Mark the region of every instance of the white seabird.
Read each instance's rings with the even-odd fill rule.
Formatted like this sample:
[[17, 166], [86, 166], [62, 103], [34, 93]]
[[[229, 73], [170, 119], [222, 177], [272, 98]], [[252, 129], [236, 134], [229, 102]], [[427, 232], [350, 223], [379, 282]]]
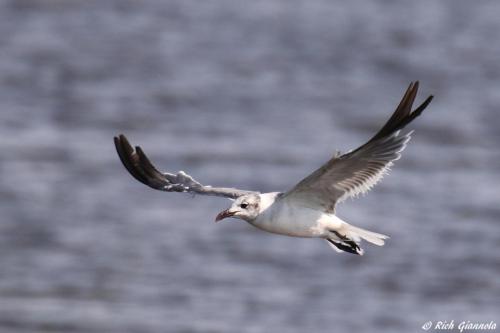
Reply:
[[114, 138], [116, 149], [123, 164], [133, 177], [139, 181], [155, 189], [170, 192], [187, 192], [195, 194], [212, 195], [226, 197], [234, 200], [232, 206], [217, 215], [216, 222], [229, 217], [241, 219], [262, 230], [278, 234], [297, 237], [312, 237], [325, 239], [336, 252], [346, 252], [362, 255], [363, 251], [359, 245], [362, 239], [379, 246], [383, 245], [388, 236], [358, 228], [342, 220], [335, 215], [336, 204], [350, 197], [354, 197], [371, 189], [388, 171], [394, 161], [400, 158], [400, 154], [410, 139], [411, 132], [400, 134], [400, 130], [421, 114], [434, 97], [430, 95], [419, 107], [412, 111], [412, 106], [418, 90], [418, 81], [410, 85], [395, 112], [379, 132], [366, 143], [358, 148], [342, 155], [338, 154], [331, 159], [288, 191], [265, 193], [228, 188], [205, 186], [181, 170], [177, 174], [159, 172], [153, 165], [139, 146], [133, 149], [124, 135], [120, 135]]

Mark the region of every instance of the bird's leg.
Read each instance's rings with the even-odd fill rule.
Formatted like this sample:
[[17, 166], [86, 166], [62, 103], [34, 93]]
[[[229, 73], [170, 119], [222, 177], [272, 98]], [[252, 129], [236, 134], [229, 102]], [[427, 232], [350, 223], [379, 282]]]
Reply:
[[362, 252], [360, 248], [356, 245], [356, 247], [353, 247], [349, 245], [347, 245], [341, 242], [334, 241], [330, 239], [327, 238], [328, 243], [329, 242], [337, 248], [343, 251], [354, 254], [358, 255], [362, 254]]
[[[349, 247], [352, 249], [356, 250], [360, 250], [360, 248], [358, 244], [351, 239], [349, 238], [345, 235], [343, 235], [337, 231], [331, 230], [329, 231], [333, 233], [342, 241], [340, 242], [347, 244], [345, 245]], [[344, 251], [346, 250], [344, 249], [343, 249]]]
[[333, 233], [337, 236], [337, 237], [343, 241], [349, 241], [350, 239], [345, 235], [340, 234], [338, 231], [330, 230], [329, 231]]

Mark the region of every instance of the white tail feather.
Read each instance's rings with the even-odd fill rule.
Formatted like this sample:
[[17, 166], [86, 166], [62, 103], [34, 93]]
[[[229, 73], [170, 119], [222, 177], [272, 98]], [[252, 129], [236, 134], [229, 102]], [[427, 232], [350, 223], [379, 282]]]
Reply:
[[341, 232], [346, 234], [346, 236], [352, 239], [356, 240], [361, 238], [371, 243], [382, 247], [385, 243], [385, 239], [389, 239], [389, 236], [378, 233], [372, 232], [361, 228], [355, 227], [349, 224], [344, 222], [344, 224], [342, 227], [343, 230]]

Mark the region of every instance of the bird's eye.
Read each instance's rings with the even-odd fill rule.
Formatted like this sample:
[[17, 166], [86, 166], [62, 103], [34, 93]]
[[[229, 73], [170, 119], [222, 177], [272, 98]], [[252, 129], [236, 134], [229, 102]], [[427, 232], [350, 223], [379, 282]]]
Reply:
[[249, 206], [248, 205], [247, 203], [244, 203], [240, 204], [240, 207], [244, 209], [245, 209]]

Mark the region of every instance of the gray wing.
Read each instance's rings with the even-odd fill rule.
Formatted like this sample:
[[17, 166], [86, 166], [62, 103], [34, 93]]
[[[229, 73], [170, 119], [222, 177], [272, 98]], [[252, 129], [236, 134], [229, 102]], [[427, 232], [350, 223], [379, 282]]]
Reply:
[[394, 161], [400, 158], [400, 154], [410, 139], [411, 132], [404, 135], [400, 135], [400, 130], [421, 114], [434, 97], [430, 96], [418, 108], [412, 111], [412, 106], [418, 90], [418, 82], [410, 83], [410, 85], [396, 110], [388, 121], [376, 135], [366, 143], [355, 150], [340, 156], [336, 156], [300, 182], [292, 189], [284, 195], [282, 199], [293, 200], [303, 205], [328, 212], [334, 212], [335, 205], [349, 197], [354, 197], [369, 190], [387, 173]]
[[134, 150], [127, 139], [124, 135], [119, 135], [118, 137], [114, 137], [114, 141], [116, 149], [122, 163], [132, 176], [140, 182], [154, 189], [169, 192], [187, 192], [197, 194], [218, 196], [236, 199], [240, 196], [255, 192], [242, 190], [231, 188], [224, 188], [205, 186], [201, 184], [189, 175], [180, 170], [177, 174], [169, 173], [163, 173], [157, 170], [139, 146], [136, 146]]

